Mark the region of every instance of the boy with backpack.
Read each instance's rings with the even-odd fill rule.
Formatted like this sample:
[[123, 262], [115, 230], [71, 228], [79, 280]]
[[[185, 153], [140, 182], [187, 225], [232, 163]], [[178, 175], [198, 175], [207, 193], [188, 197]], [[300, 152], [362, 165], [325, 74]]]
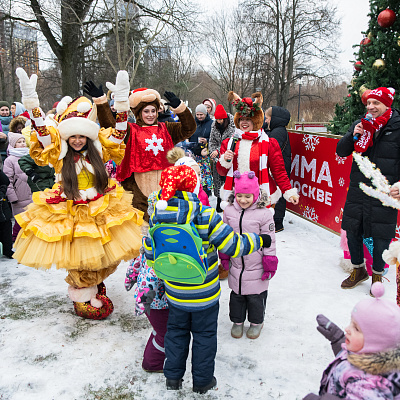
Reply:
[[[217, 383], [214, 376], [215, 358], [217, 347], [217, 323], [219, 307], [220, 287], [218, 275], [218, 250], [232, 257], [238, 257], [253, 253], [261, 247], [268, 247], [272, 244], [270, 236], [251, 233], [240, 235], [236, 233], [227, 225], [222, 222], [221, 218], [213, 208], [202, 205], [197, 196], [200, 182], [194, 170], [186, 165], [171, 166], [162, 172], [160, 183], [162, 190], [158, 193], [155, 211], [150, 217], [150, 234], [145, 241], [145, 254], [149, 263], [154, 260], [153, 267], [158, 274], [162, 272], [164, 266], [170, 268], [165, 274], [173, 277], [172, 281], [164, 278], [169, 310], [167, 332], [165, 339], [165, 354], [164, 373], [168, 390], [179, 390], [182, 386], [182, 380], [185, 372], [191, 334], [193, 336], [192, 357], [193, 391], [202, 394], [215, 387]], [[183, 226], [189, 224], [192, 229], [192, 240], [187, 236], [183, 239], [178, 240], [174, 238], [182, 234]], [[154, 228], [159, 224], [163, 224], [164, 235], [156, 236]], [[201, 240], [201, 248], [195, 248], [198, 236]], [[188, 262], [182, 266], [184, 258]], [[186, 252], [191, 246], [190, 255]], [[165, 253], [162, 248], [169, 249]]]

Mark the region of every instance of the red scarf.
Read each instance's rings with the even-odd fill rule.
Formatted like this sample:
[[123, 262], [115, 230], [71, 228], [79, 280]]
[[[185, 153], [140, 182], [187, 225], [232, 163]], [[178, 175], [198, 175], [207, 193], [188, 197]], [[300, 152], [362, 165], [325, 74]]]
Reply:
[[392, 115], [392, 109], [390, 108], [385, 111], [385, 113], [371, 121], [363, 118], [361, 120], [363, 126], [364, 132], [360, 137], [354, 144], [354, 149], [356, 152], [363, 153], [373, 144], [373, 137], [375, 133], [383, 128], [388, 122]]

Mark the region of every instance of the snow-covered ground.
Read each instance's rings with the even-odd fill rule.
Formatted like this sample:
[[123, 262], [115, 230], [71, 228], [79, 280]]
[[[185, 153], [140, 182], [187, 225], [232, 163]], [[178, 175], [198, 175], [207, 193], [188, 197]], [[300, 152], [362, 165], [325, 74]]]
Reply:
[[[329, 343], [317, 332], [315, 318], [318, 313], [323, 313], [343, 328], [348, 324], [351, 310], [355, 303], [369, 294], [370, 283], [364, 283], [352, 290], [341, 290], [340, 283], [347, 275], [339, 266], [342, 253], [339, 247], [339, 237], [288, 212], [285, 222], [285, 230], [277, 234], [278, 271], [270, 285], [264, 329], [257, 340], [233, 339], [230, 335], [231, 324], [228, 314], [229, 289], [226, 280], [222, 282], [218, 334], [218, 349], [215, 374], [218, 381], [218, 389], [203, 395], [192, 394], [190, 359], [182, 390], [175, 392], [166, 391], [163, 374], [148, 374], [141, 369], [142, 353], [151, 330], [145, 316], [135, 317], [133, 309], [133, 294], [124, 290], [124, 280], [127, 263], [122, 263], [116, 272], [106, 280], [107, 291], [116, 309], [105, 321], [86, 320], [75, 316], [72, 303], [67, 295], [67, 285], [64, 281], [65, 270], [39, 271], [20, 265], [14, 260], [0, 259], [0, 399], [26, 400], [119, 399], [277, 399], [288, 400], [301, 399], [310, 391], [317, 392], [323, 370], [333, 358]], [[395, 271], [392, 267], [387, 275], [385, 297], [395, 301]]]

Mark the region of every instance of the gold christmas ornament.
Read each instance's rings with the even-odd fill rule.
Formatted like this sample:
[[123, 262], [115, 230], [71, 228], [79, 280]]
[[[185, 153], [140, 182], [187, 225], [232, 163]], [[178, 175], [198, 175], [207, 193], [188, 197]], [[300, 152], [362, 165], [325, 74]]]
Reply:
[[398, 36], [397, 39], [397, 45], [400, 46], [400, 36]]
[[351, 83], [350, 83], [352, 87], [354, 87], [356, 83], [356, 79], [354, 77], [351, 81]]
[[369, 89], [364, 85], [362, 85], [359, 89], [359, 95], [362, 96], [365, 91]]
[[367, 34], [367, 38], [371, 40], [375, 37], [373, 35], [372, 32], [370, 32]]
[[385, 61], [382, 59], [378, 59], [373, 63], [373, 67], [378, 70], [386, 68], [385, 67]]

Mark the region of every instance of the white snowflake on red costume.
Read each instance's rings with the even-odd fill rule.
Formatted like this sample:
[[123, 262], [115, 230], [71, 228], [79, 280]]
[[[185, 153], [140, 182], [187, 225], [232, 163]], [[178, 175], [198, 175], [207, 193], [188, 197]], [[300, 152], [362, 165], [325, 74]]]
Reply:
[[145, 139], [145, 142], [148, 143], [148, 146], [144, 149], [149, 152], [151, 149], [156, 157], [159, 151], [163, 151], [164, 149], [161, 145], [164, 139], [160, 138], [156, 138], [158, 137], [154, 134], [153, 134], [151, 139]]

